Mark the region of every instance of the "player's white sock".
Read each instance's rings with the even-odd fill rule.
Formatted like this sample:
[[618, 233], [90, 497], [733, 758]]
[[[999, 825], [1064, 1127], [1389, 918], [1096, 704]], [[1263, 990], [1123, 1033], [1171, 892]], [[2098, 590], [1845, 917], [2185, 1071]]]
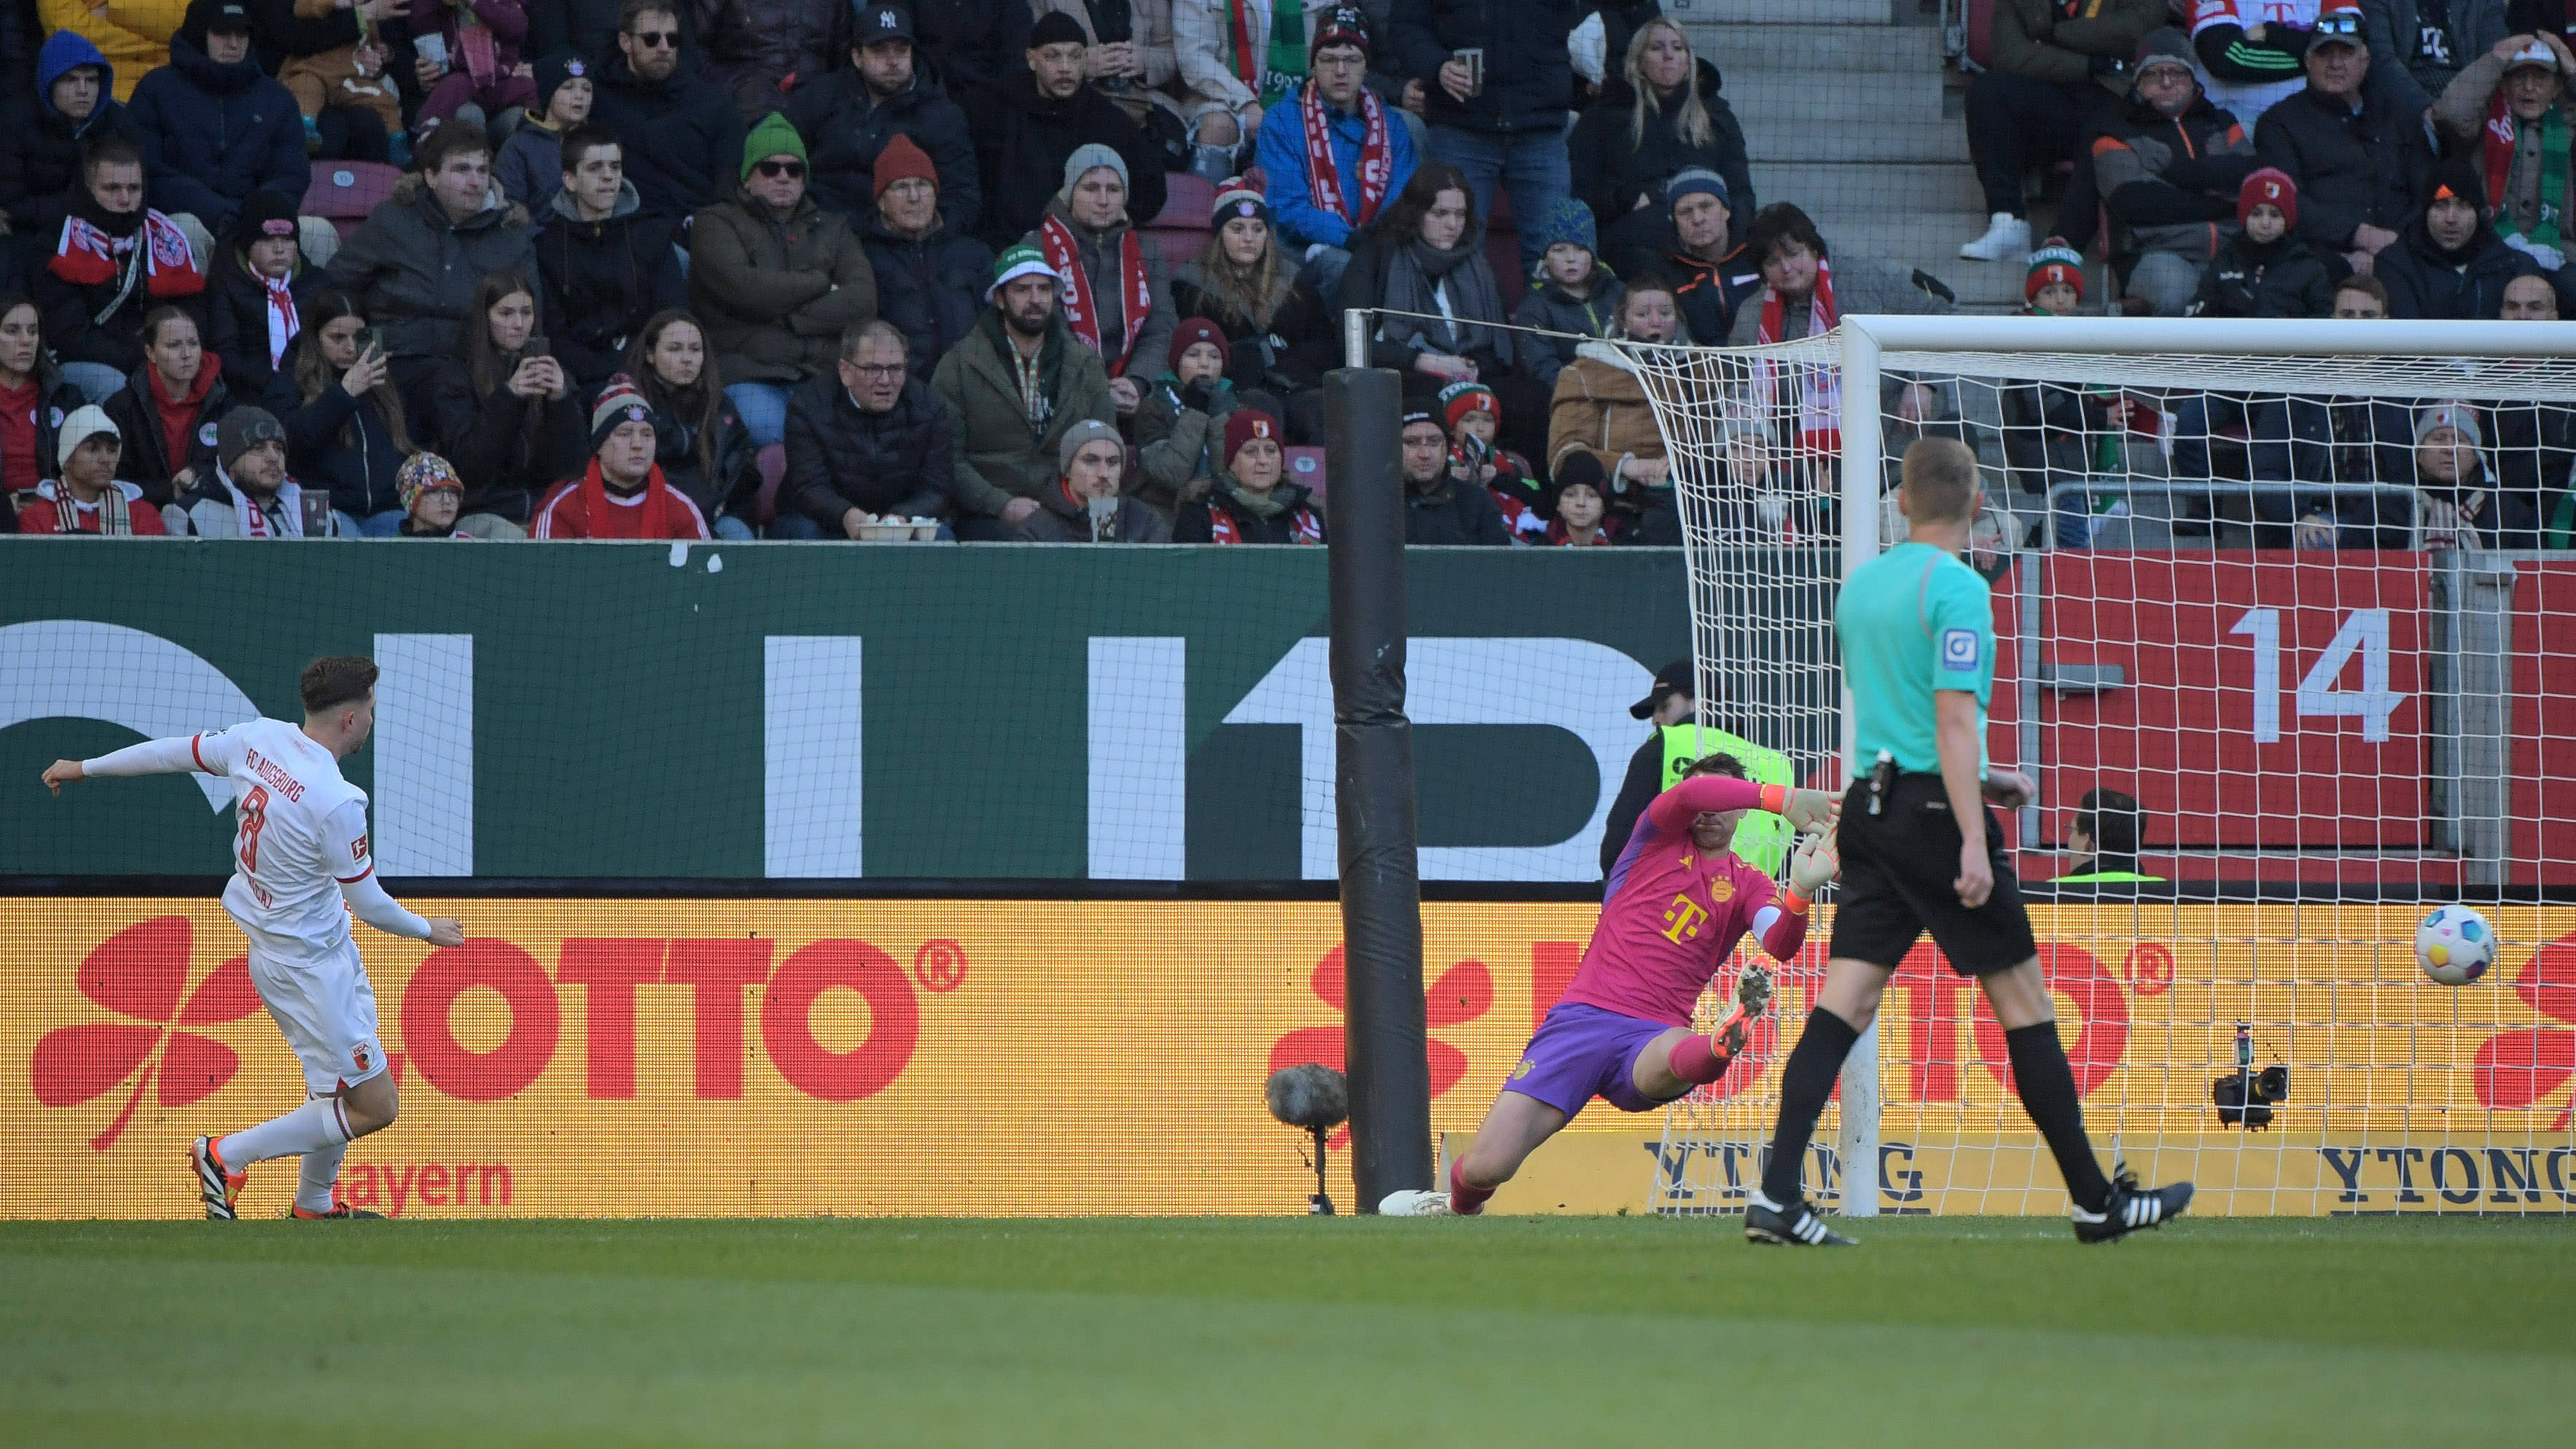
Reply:
[[224, 1138], [217, 1149], [225, 1165], [237, 1172], [256, 1162], [287, 1156], [297, 1156], [325, 1147], [345, 1147], [349, 1137], [337, 1098], [319, 1097], [284, 1115]]
[[335, 1185], [347, 1147], [346, 1141], [309, 1151], [302, 1154], [299, 1181], [295, 1202], [296, 1207], [312, 1213], [327, 1213], [333, 1208]]

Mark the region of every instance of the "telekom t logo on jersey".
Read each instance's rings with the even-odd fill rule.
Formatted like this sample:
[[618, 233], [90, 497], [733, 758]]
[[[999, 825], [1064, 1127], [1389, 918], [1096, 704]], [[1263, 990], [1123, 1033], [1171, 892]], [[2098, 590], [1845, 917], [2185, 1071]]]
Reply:
[[103, 1153], [121, 1136], [157, 1075], [161, 1107], [187, 1107], [221, 1090], [239, 1070], [240, 1060], [228, 1046], [184, 1028], [217, 1026], [252, 1015], [260, 1006], [242, 957], [227, 959], [190, 991], [191, 925], [184, 916], [148, 918], [115, 934], [88, 954], [76, 972], [75, 985], [84, 997], [126, 1019], [75, 1024], [48, 1032], [37, 1044], [30, 1063], [31, 1089], [46, 1107], [72, 1107], [105, 1095], [131, 1078], [134, 1084], [121, 1108], [89, 1145]]
[[[1677, 945], [1696, 937], [1702, 924], [1710, 919], [1711, 911], [1695, 902], [1684, 892], [1675, 895], [1662, 918], [1666, 928], [1663, 933]], [[1712, 902], [1721, 904], [1732, 899], [1735, 885], [1729, 880], [1720, 877], [1710, 879], [1704, 884]], [[1690, 864], [1686, 856], [1684, 865]]]

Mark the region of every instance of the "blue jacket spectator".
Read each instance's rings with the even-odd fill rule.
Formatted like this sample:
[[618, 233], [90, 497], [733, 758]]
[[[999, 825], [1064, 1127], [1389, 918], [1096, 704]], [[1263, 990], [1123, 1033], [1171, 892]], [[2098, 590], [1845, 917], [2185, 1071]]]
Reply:
[[113, 98], [114, 68], [88, 39], [73, 31], [59, 31], [45, 41], [37, 60], [35, 95], [0, 112], [0, 204], [22, 245], [33, 246], [40, 236], [50, 243], [64, 215], [65, 195], [78, 179], [82, 149], [102, 135], [124, 135], [132, 139], [128, 110]]
[[252, 23], [244, 0], [193, 0], [182, 28], [170, 41], [171, 64], [148, 73], [137, 86], [129, 109], [134, 135], [145, 156], [151, 205], [168, 214], [190, 213], [213, 236], [227, 234], [243, 201], [255, 190], [267, 189], [300, 200], [310, 188], [311, 173], [300, 111], [290, 92], [262, 70], [251, 45]]
[[[1430, 157], [1459, 167], [1471, 182], [1477, 216], [1492, 218], [1496, 189], [1508, 188], [1515, 217], [1541, 217], [1571, 191], [1571, 179], [1565, 127], [1574, 92], [1568, 37], [1589, 6], [1573, 0], [1395, 0], [1391, 29], [1400, 69], [1426, 86]], [[1533, 238], [1525, 231], [1519, 240], [1524, 270], [1537, 261]], [[1481, 71], [1473, 76], [1458, 52], [1481, 51]]]
[[[1410, 131], [1397, 110], [1365, 86], [1371, 38], [1357, 11], [1347, 6], [1321, 18], [1310, 50], [1309, 79], [1267, 113], [1258, 131], [1257, 156], [1265, 177], [1270, 220], [1285, 251], [1305, 262], [1323, 296], [1334, 292], [1356, 229], [1369, 223], [1399, 196], [1417, 168], [1418, 158]], [[1333, 168], [1330, 178], [1315, 175], [1307, 152], [1308, 108], [1320, 113]], [[1387, 171], [1382, 185], [1365, 185], [1365, 160], [1382, 148]]]

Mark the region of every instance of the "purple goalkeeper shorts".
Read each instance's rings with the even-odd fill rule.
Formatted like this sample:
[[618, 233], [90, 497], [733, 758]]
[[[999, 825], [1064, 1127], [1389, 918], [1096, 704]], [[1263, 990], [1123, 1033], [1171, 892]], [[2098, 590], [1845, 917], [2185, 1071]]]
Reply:
[[1550, 1010], [1503, 1088], [1559, 1109], [1571, 1119], [1597, 1094], [1622, 1111], [1635, 1113], [1656, 1110], [1670, 1100], [1644, 1097], [1634, 1085], [1633, 1064], [1646, 1046], [1673, 1027], [1582, 1003], [1561, 1002]]

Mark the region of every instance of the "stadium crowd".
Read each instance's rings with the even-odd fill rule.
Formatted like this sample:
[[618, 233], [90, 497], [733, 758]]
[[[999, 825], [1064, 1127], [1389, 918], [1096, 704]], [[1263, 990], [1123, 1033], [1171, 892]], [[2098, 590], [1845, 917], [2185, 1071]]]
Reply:
[[[1375, 308], [1372, 358], [1405, 376], [1409, 542], [1580, 546], [1680, 542], [1672, 466], [1631, 357], [1602, 340], [1753, 344], [1821, 335], [1842, 313], [1948, 311], [1938, 280], [1869, 255], [1841, 255], [1796, 204], [1761, 206], [1721, 74], [1649, 0], [125, 0], [4, 0], [0, 64], [15, 102], [0, 144], [0, 528], [44, 532], [511, 538], [660, 537], [1322, 542], [1312, 454], [1346, 308]], [[2557, 316], [2576, 280], [2558, 233], [2570, 198], [2569, 47], [2554, 30], [2509, 29], [2502, 0], [2396, 0], [2243, 26], [2234, 0], [1995, 0], [1994, 63], [1967, 91], [1967, 133], [1993, 219], [1962, 257], [2028, 267], [2031, 312], [2078, 312], [2098, 218], [2123, 310], [2164, 315], [2343, 316], [2346, 297], [2396, 317]], [[2396, 480], [2457, 503], [2457, 529], [2516, 542], [2559, 539], [2575, 422], [2555, 409], [2399, 408], [2210, 395], [2181, 432], [2232, 437], [2257, 481]], [[1728, 422], [1720, 454], [1753, 528], [1775, 531], [1828, 497], [1834, 397], [1782, 389]], [[2006, 397], [2004, 464], [2018, 486], [2082, 485], [2136, 399], [2049, 385]], [[2375, 541], [2386, 522], [2331, 500], [2284, 526], [2308, 543]], [[2030, 236], [2028, 176], [2071, 162], [2058, 237]], [[1890, 392], [1892, 427], [1956, 426], [1955, 397], [1927, 386]], [[2078, 507], [2056, 541], [2095, 541]]]

